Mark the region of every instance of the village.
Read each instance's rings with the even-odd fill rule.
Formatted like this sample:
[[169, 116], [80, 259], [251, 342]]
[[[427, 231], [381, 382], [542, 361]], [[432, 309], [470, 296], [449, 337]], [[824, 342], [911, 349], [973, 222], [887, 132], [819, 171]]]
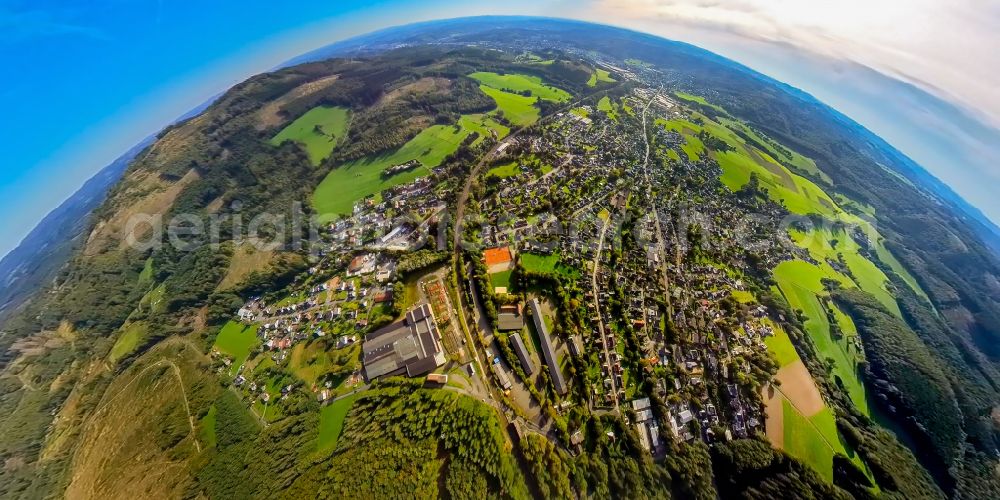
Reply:
[[[237, 312], [241, 335], [254, 335], [251, 352], [240, 358], [217, 350], [220, 372], [227, 372], [265, 423], [292, 391], [305, 391], [322, 404], [352, 395], [384, 376], [424, 377], [429, 385], [473, 396], [500, 410], [518, 432], [536, 432], [576, 447], [582, 442], [581, 429], [568, 426], [574, 412], [612, 413], [631, 423], [645, 450], [661, 456], [666, 440], [727, 440], [763, 431], [759, 388], [771, 375], [758, 367], [768, 357], [763, 339], [773, 334], [773, 323], [746, 287], [751, 262], [773, 264], [791, 257], [792, 247], [759, 235], [773, 233], [782, 214], [753, 197], [720, 191], [709, 179], [720, 175], [716, 162], [676, 154], [685, 140], [660, 122], [687, 115], [684, 107], [657, 88], [638, 86], [625, 93], [555, 113], [551, 118], [497, 144], [474, 183], [469, 207], [475, 215], [455, 227], [438, 183], [442, 170], [356, 202], [352, 213], [328, 224], [321, 259], [278, 300], [252, 299]], [[463, 265], [451, 267], [448, 231], [461, 230]], [[698, 199], [698, 206], [686, 206], [681, 200]]]

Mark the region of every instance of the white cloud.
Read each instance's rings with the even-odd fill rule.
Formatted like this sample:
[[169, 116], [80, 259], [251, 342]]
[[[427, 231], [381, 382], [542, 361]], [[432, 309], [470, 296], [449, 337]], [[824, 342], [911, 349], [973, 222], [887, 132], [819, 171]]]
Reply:
[[1000, 3], [993, 0], [694, 0], [593, 0], [593, 18], [616, 19], [623, 24], [658, 22], [683, 26], [717, 29], [759, 40], [787, 43], [823, 55], [856, 62], [908, 82], [961, 107], [994, 127], [1000, 128], [1000, 34]]

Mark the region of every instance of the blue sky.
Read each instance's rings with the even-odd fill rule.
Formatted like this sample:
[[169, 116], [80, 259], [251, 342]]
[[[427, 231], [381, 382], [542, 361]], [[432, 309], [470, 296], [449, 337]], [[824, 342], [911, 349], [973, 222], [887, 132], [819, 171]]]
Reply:
[[[970, 155], [988, 157], [997, 151], [982, 147], [1000, 137], [995, 126], [984, 125], [997, 116], [973, 116], [966, 101], [980, 89], [958, 87], [945, 80], [929, 82], [912, 95], [887, 104], [886, 95], [899, 96], [900, 80], [924, 82], [920, 66], [884, 67], [859, 55], [830, 53], [815, 39], [748, 38], [728, 17], [721, 22], [699, 12], [683, 17], [670, 10], [683, 8], [685, 1], [510, 1], [489, 3], [433, 0], [279, 2], [256, 0], [186, 1], [95, 0], [85, 3], [6, 0], [0, 4], [0, 58], [4, 65], [4, 82], [0, 90], [0, 131], [5, 151], [0, 166], [0, 209], [5, 221], [0, 227], [0, 255], [5, 255], [44, 215], [72, 193], [91, 175], [144, 137], [229, 86], [299, 54], [331, 42], [387, 26], [436, 18], [483, 14], [519, 14], [561, 16], [609, 22], [699, 44], [811, 92], [861, 122], [912, 156], [995, 219], [1000, 219], [1000, 204], [970, 172], [949, 163], [948, 151], [962, 149]], [[927, 131], [915, 125], [914, 117], [940, 122], [942, 132], [932, 135], [944, 146], [927, 142]], [[769, 19], [768, 23], [802, 25], [814, 32], [809, 19]], [[745, 13], [751, 0], [738, 0], [731, 2]], [[956, 105], [943, 112], [939, 106], [941, 97]]]

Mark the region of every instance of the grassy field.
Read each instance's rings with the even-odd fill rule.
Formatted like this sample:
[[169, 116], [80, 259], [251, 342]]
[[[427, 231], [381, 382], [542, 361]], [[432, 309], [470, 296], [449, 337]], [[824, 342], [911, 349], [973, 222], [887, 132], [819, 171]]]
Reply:
[[774, 356], [780, 367], [782, 367], [797, 361], [799, 357], [790, 339], [784, 330], [769, 320], [765, 321], [774, 331], [774, 335], [768, 337], [764, 340], [769, 350]]
[[510, 286], [510, 281], [512, 270], [509, 270], [491, 274], [490, 273], [490, 278], [491, 282], [494, 287], [503, 287], [509, 290]]
[[703, 115], [694, 114], [703, 121], [703, 125], [679, 118], [668, 120], [659, 119], [655, 122], [668, 130], [676, 131], [684, 136], [686, 143], [681, 148], [691, 161], [697, 161], [706, 151], [704, 144], [695, 134], [705, 131], [728, 143], [735, 150], [723, 152], [712, 152], [714, 157], [723, 169], [722, 182], [733, 191], [737, 190], [749, 182], [752, 175], [756, 175], [771, 199], [782, 203], [792, 212], [798, 214], [816, 213], [832, 218], [839, 218], [846, 215], [829, 196], [813, 182], [792, 172], [773, 158], [768, 152], [760, 150], [749, 144], [732, 130]]
[[516, 125], [522, 126], [529, 125], [537, 121], [540, 116], [540, 110], [533, 105], [537, 98], [518, 95], [490, 87], [484, 84], [480, 86], [481, 90], [495, 101], [499, 109], [510, 122]]
[[473, 141], [473, 145], [478, 144], [495, 133], [497, 140], [502, 139], [508, 135], [510, 130], [507, 126], [500, 124], [491, 117], [483, 114], [472, 114], [470, 115], [462, 115], [459, 120], [459, 126], [466, 130], [478, 133], [479, 137]]
[[[807, 463], [816, 469], [823, 478], [832, 483], [833, 478], [833, 458], [836, 453], [849, 454], [838, 433], [833, 413], [828, 407], [816, 414], [808, 418], [799, 413], [788, 401], [783, 400], [785, 450], [791, 455]], [[854, 461], [863, 466], [857, 457]]]
[[271, 144], [279, 145], [287, 140], [293, 141], [303, 146], [307, 153], [311, 162], [315, 165], [319, 165], [333, 150], [346, 133], [349, 121], [349, 109], [342, 107], [335, 107], [319, 106], [310, 110], [287, 126], [271, 139]]
[[199, 439], [205, 444], [205, 448], [211, 448], [216, 446], [217, 440], [216, 428], [217, 414], [217, 407], [213, 404], [206, 415], [199, 421], [198, 428], [198, 433]]
[[134, 351], [146, 333], [147, 329], [146, 323], [142, 322], [135, 322], [128, 325], [119, 337], [110, 352], [110, 362], [116, 362]]
[[527, 271], [545, 273], [555, 273], [559, 258], [557, 254], [544, 255], [529, 253], [521, 253], [520, 258], [521, 264]]
[[766, 137], [742, 123], [727, 117], [719, 117], [720, 123], [733, 131], [739, 131], [752, 139], [763, 147], [773, 158], [778, 159], [782, 162], [790, 165], [797, 170], [817, 176], [827, 182], [831, 182], [829, 176], [819, 168], [813, 160], [787, 148], [779, 149]]
[[840, 380], [847, 393], [858, 409], [867, 415], [869, 410], [865, 387], [861, 379], [858, 364], [860, 360], [858, 353], [854, 352], [853, 343], [848, 335], [837, 340], [833, 337], [826, 313], [826, 307], [820, 300], [825, 294], [821, 282], [821, 278], [846, 279], [831, 269], [825, 269], [800, 260], [782, 262], [775, 270], [774, 275], [780, 290], [793, 309], [802, 310], [806, 316], [805, 327], [815, 346], [820, 359], [833, 359], [832, 376]]
[[886, 248], [883, 241], [880, 238], [875, 247], [877, 256], [881, 262], [888, 266], [905, 281], [910, 288], [919, 296], [930, 304], [930, 300], [926, 293], [913, 275], [895, 256], [888, 248]]
[[506, 178], [518, 175], [521, 171], [518, 162], [511, 162], [506, 164], [496, 166], [490, 169], [487, 173], [487, 175], [494, 175], [501, 178]]
[[258, 327], [256, 325], [250, 326], [246, 326], [241, 323], [233, 321], [229, 321], [221, 330], [216, 339], [214, 346], [220, 352], [234, 358], [230, 373], [235, 374], [239, 366], [243, 364], [247, 359], [250, 353], [258, 343], [257, 332]]
[[674, 94], [681, 99], [711, 108], [723, 114], [728, 114], [723, 108], [717, 105], [710, 103], [703, 97], [683, 92], [678, 91]]
[[612, 83], [617, 81], [610, 77], [609, 71], [604, 70], [599, 68], [595, 68], [595, 72], [591, 74], [590, 78], [586, 84], [591, 87], [596, 87], [598, 83]]
[[597, 102], [597, 109], [603, 112], [607, 115], [609, 119], [616, 121], [618, 120], [617, 110], [615, 105], [608, 96], [604, 96]]
[[[369, 196], [378, 196], [382, 190], [412, 181], [419, 177], [429, 174], [431, 168], [438, 166], [444, 158], [456, 151], [463, 140], [474, 131], [483, 131], [494, 127], [502, 137], [510, 130], [484, 115], [464, 115], [457, 125], [436, 125], [426, 128], [397, 150], [352, 161], [335, 167], [318, 186], [312, 197], [312, 203], [318, 214], [320, 222], [327, 222], [334, 219], [339, 215], [347, 215], [351, 213], [356, 202]], [[416, 159], [421, 166], [386, 178], [382, 178], [382, 171], [389, 167], [407, 162]]]
[[545, 84], [539, 77], [528, 75], [512, 73], [502, 75], [490, 72], [476, 72], [468, 75], [472, 78], [489, 87], [499, 90], [511, 90], [515, 92], [521, 92], [526, 91], [530, 92], [532, 97], [536, 97], [546, 100], [558, 102], [568, 101], [572, 96], [567, 92], [556, 87]]
[[356, 394], [351, 394], [328, 405], [322, 408], [320, 415], [319, 430], [318, 434], [317, 447], [320, 450], [327, 450], [335, 446], [338, 439], [343, 429], [346, 417], [358, 395]]

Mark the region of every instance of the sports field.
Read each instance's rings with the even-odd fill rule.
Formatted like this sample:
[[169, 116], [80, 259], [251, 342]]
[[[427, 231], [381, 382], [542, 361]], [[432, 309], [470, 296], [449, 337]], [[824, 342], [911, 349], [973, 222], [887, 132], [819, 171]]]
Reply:
[[509, 292], [510, 285], [510, 281], [512, 273], [512, 269], [490, 274], [490, 278], [492, 285], [496, 288], [506, 288]]
[[[412, 181], [417, 178], [429, 174], [431, 168], [438, 166], [444, 158], [456, 151], [463, 140], [474, 131], [487, 130], [495, 127], [499, 136], [507, 135], [508, 129], [501, 126], [484, 114], [464, 115], [456, 125], [436, 125], [426, 128], [401, 147], [391, 152], [370, 156], [334, 167], [318, 186], [312, 197], [312, 202], [321, 223], [335, 219], [339, 215], [349, 215], [357, 201], [369, 196], [378, 196], [382, 190]], [[415, 159], [421, 164], [417, 167], [384, 179], [382, 172], [387, 168], [404, 163]]]
[[350, 114], [348, 108], [338, 107], [319, 106], [311, 109], [287, 126], [271, 139], [271, 144], [278, 145], [289, 139], [303, 146], [307, 153], [311, 162], [315, 165], [319, 165], [333, 150], [346, 133]]
[[241, 323], [233, 321], [229, 321], [223, 327], [216, 339], [214, 346], [219, 352], [234, 358], [230, 373], [233, 374], [237, 373], [238, 367], [244, 363], [253, 349], [258, 343], [257, 333], [258, 325], [246, 326]]

